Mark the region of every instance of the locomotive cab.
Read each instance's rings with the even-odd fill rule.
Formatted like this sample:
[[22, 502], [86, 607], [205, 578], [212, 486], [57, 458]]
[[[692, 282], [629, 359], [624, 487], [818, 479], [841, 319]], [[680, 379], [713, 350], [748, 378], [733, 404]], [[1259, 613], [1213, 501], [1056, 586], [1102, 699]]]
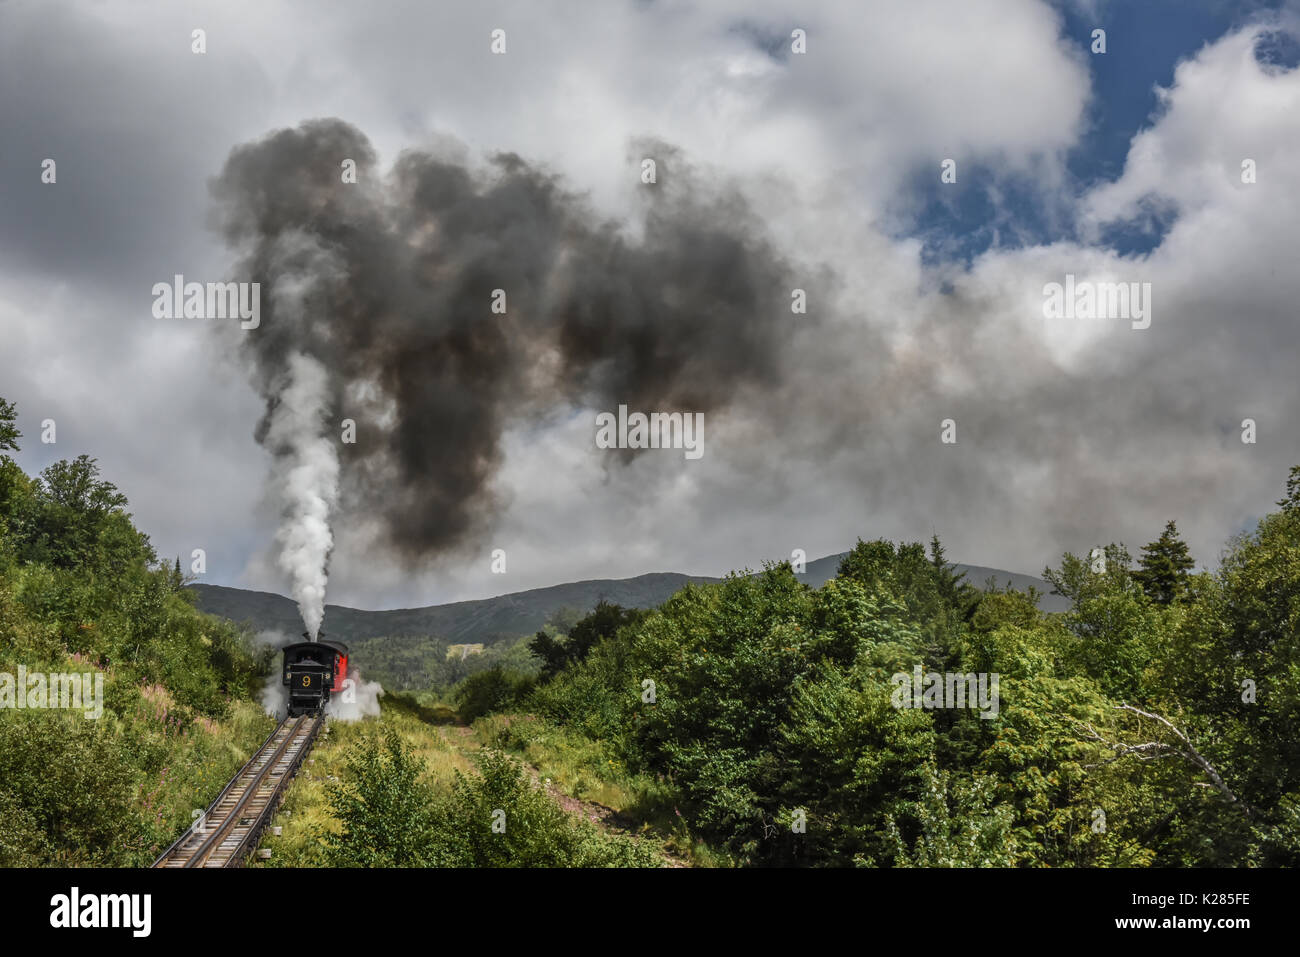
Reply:
[[305, 641], [286, 646], [283, 651], [282, 684], [288, 688], [289, 696], [288, 712], [291, 716], [319, 712], [329, 700], [332, 692], [341, 690], [346, 676], [348, 648], [340, 642], [322, 639], [315, 641]]

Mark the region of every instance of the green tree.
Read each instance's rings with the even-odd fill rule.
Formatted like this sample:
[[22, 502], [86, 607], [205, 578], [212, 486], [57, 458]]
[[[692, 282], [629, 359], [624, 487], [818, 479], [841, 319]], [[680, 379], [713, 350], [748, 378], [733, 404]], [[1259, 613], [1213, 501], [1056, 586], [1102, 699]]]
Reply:
[[1132, 562], [1131, 554], [1123, 544], [1112, 543], [1102, 548], [1095, 548], [1086, 556], [1077, 556], [1067, 552], [1063, 556], [1060, 568], [1045, 567], [1041, 576], [1053, 586], [1052, 594], [1063, 596], [1075, 604], [1076, 610], [1081, 603], [1104, 594], [1133, 592], [1134, 585], [1131, 568]]
[[1293, 513], [1300, 512], [1300, 464], [1291, 468], [1286, 487], [1287, 495], [1277, 503], [1285, 513]]
[[425, 779], [425, 766], [402, 740], [395, 728], [388, 726], [381, 737], [371, 734], [358, 743], [347, 757], [342, 781], [327, 786], [327, 797], [335, 817], [342, 823], [342, 830], [327, 837], [327, 854], [332, 866], [351, 867], [415, 867], [438, 866], [444, 862], [430, 859], [428, 851], [434, 794]]
[[18, 451], [17, 439], [21, 438], [22, 434], [16, 427], [16, 410], [12, 404], [0, 397], [0, 451]]
[[1149, 601], [1131, 570], [1131, 556], [1123, 544], [1113, 544], [1095, 549], [1087, 556], [1064, 555], [1059, 569], [1046, 568], [1042, 576], [1053, 584], [1055, 593], [1071, 598], [1072, 606], [1062, 619], [1075, 638], [1064, 650], [1064, 667], [1072, 674], [1082, 673], [1097, 680], [1106, 694], [1122, 699], [1133, 699], [1142, 688], [1143, 674], [1163, 637], [1161, 609]]
[[778, 791], [786, 808], [803, 808], [811, 825], [800, 839], [787, 826], [765, 834], [766, 854], [774, 863], [846, 863], [855, 860], [888, 861], [895, 853], [885, 829], [889, 814], [899, 811], [908, 799], [919, 800], [924, 783], [919, 770], [934, 758], [935, 732], [929, 712], [892, 707], [891, 687], [868, 668], [841, 669], [824, 660], [814, 672], [797, 683], [787, 720], [779, 730], [774, 751], [781, 768]]
[[554, 636], [545, 630], [539, 631], [529, 645], [529, 649], [542, 663], [541, 673], [543, 680], [552, 678], [567, 666], [583, 661], [597, 643], [616, 634], [620, 628], [639, 623], [647, 613], [639, 609], [628, 609], [602, 599], [591, 612], [570, 627], [565, 637]]
[[124, 845], [138, 841], [145, 823], [132, 813], [134, 758], [124, 737], [109, 721], [90, 721], [51, 709], [12, 712], [0, 719], [0, 793], [0, 811], [6, 821], [0, 828], [0, 862], [35, 862], [67, 866], [121, 863]]
[[39, 511], [35, 485], [9, 456], [0, 455], [0, 532], [6, 532], [17, 548], [25, 551], [31, 542]]
[[44, 494], [50, 503], [82, 514], [98, 516], [123, 508], [127, 503], [126, 496], [110, 483], [99, 479], [99, 470], [96, 460], [84, 454], [71, 462], [66, 460], [55, 463], [42, 472]]
[[1140, 568], [1132, 574], [1148, 596], [1155, 602], [1166, 605], [1170, 604], [1186, 592], [1190, 578], [1190, 570], [1196, 565], [1185, 542], [1179, 537], [1175, 522], [1171, 520], [1167, 524], [1159, 539], [1146, 545], [1139, 560]]
[[[25, 541], [33, 512], [32, 503], [34, 495], [31, 482], [14, 461], [8, 455], [0, 454], [0, 541], [8, 534], [19, 542]], [[17, 439], [22, 436], [15, 426], [16, 412], [13, 405], [0, 397], [0, 453], [18, 450]]]
[[543, 680], [551, 679], [560, 673], [569, 661], [567, 649], [562, 637], [553, 635], [545, 630], [539, 630], [529, 644], [529, 650], [541, 663], [541, 676]]
[[923, 638], [922, 653], [926, 660], [941, 668], [949, 662], [970, 615], [979, 602], [979, 591], [962, 580], [964, 573], [954, 573], [954, 566], [948, 563], [938, 537], [933, 536], [928, 555], [925, 546], [917, 542], [894, 544], [886, 540], [860, 541], [841, 562], [838, 572], [839, 579], [852, 579], [862, 584], [868, 592], [902, 602], [908, 618], [919, 630]]
[[87, 566], [120, 574], [133, 565], [151, 563], [155, 557], [147, 537], [135, 530], [125, 510], [127, 499], [112, 483], [101, 479], [96, 460], [84, 454], [73, 460], [54, 463], [43, 471], [36, 488], [38, 512], [34, 532], [34, 557], [61, 568]]
[[[1018, 843], [1013, 827], [1016, 811], [1009, 805], [996, 803], [996, 779], [985, 774], [965, 780], [928, 762], [921, 765], [920, 772], [924, 781], [924, 793], [918, 801], [909, 804], [901, 814], [887, 817], [886, 831], [894, 843], [896, 865], [904, 867], [1009, 867], [1017, 863]], [[905, 840], [905, 830], [915, 836], [910, 846]]]
[[508, 708], [526, 695], [535, 682], [535, 678], [510, 671], [498, 663], [485, 670], [470, 675], [457, 685], [454, 694], [458, 715], [462, 721], [469, 723], [484, 715]]

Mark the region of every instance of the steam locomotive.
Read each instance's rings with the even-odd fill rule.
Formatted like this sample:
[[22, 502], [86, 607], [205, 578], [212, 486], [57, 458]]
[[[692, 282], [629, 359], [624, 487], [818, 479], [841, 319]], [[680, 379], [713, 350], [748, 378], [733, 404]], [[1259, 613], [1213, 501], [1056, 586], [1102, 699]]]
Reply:
[[332, 693], [341, 691], [347, 675], [348, 649], [343, 643], [326, 639], [323, 631], [314, 642], [308, 632], [302, 636], [308, 640], [286, 646], [283, 650], [283, 664], [282, 683], [289, 689], [288, 715], [294, 716], [319, 712], [330, 699]]

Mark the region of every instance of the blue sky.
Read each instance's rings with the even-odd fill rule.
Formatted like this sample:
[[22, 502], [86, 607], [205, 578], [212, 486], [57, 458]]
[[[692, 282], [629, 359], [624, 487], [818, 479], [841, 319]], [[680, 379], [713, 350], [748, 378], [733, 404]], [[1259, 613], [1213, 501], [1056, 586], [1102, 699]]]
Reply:
[[[1155, 119], [1159, 106], [1155, 88], [1172, 85], [1176, 64], [1237, 27], [1284, 6], [1279, 0], [1232, 3], [1215, 0], [1142, 0], [1138, 2], [1103, 2], [1095, 15], [1066, 0], [1053, 3], [1064, 19], [1063, 35], [1075, 40], [1086, 53], [1092, 92], [1083, 135], [1065, 159], [1070, 179], [1062, 193], [1043, 194], [1023, 179], [998, 175], [995, 167], [974, 165], [961, 169], [957, 184], [941, 185], [932, 168], [916, 169], [902, 216], [909, 224], [898, 233], [924, 239], [927, 263], [967, 262], [989, 249], [1078, 238], [1069, 212], [1070, 201], [1100, 183], [1120, 177], [1133, 136]], [[1176, 218], [1176, 210], [1156, 203], [1137, 220], [1115, 224], [1102, 235], [1106, 245], [1122, 255], [1142, 255], [1158, 245]], [[1290, 69], [1300, 60], [1300, 48], [1291, 34], [1279, 33], [1256, 49], [1259, 59]], [[1106, 30], [1106, 53], [1092, 54], [1092, 31], [1098, 28]]]

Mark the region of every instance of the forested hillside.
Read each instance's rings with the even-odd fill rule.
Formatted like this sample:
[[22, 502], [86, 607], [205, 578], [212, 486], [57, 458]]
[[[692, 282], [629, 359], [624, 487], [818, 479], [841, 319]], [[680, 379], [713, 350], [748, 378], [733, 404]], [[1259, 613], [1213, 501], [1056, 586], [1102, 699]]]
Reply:
[[[449, 643], [491, 643], [533, 633], [559, 608], [591, 609], [601, 598], [630, 607], [655, 607], [690, 581], [717, 581], [672, 573], [652, 573], [628, 579], [607, 579], [568, 583], [481, 599], [414, 608], [372, 611], [327, 604], [324, 625], [331, 635], [349, 644], [354, 640], [385, 636], [397, 639], [431, 637]], [[295, 636], [301, 629], [301, 620], [294, 601], [281, 595], [195, 582], [199, 608], [238, 622], [246, 622], [258, 629], [277, 629]]]
[[[723, 579], [672, 573], [652, 573], [625, 579], [603, 579], [568, 583], [483, 599], [405, 609], [369, 611], [327, 604], [325, 617], [328, 635], [349, 645], [357, 662], [365, 662], [365, 675], [390, 690], [427, 692], [443, 696], [465, 678], [499, 664], [521, 673], [529, 669], [528, 639], [539, 629], [563, 629], [603, 602], [630, 608], [656, 608], [687, 584], [719, 584]], [[191, 587], [197, 596], [197, 608], [254, 630], [293, 637], [301, 627], [301, 618], [293, 600], [277, 594], [195, 582]], [[1068, 609], [1070, 601], [1052, 592], [1052, 585], [1042, 579], [991, 568], [958, 564], [954, 570], [978, 587], [1034, 589], [1038, 608], [1048, 612]], [[846, 553], [810, 561], [794, 577], [816, 588], [835, 576]]]
[[[54, 464], [30, 478], [5, 453], [19, 448], [14, 408], [0, 398], [0, 865], [146, 865], [190, 823], [192, 811], [206, 806], [270, 728], [271, 723], [253, 699], [271, 652], [256, 652], [235, 626], [195, 610], [178, 567], [159, 562], [146, 536], [132, 525], [125, 496], [101, 476], [94, 460], [84, 456]], [[48, 706], [44, 676], [38, 694], [34, 676], [52, 673], [102, 679], [103, 699], [96, 710]]]
[[[496, 741], [585, 789], [620, 794], [624, 811], [684, 835], [736, 863], [892, 866], [1293, 866], [1300, 862], [1300, 470], [1295, 469], [1277, 510], [1229, 546], [1217, 573], [1198, 572], [1173, 523], [1134, 560], [1121, 544], [1064, 559], [1043, 574], [1072, 605], [1064, 615], [1046, 615], [1019, 592], [980, 593], [955, 577], [940, 547], [863, 541], [842, 562], [837, 577], [815, 591], [797, 581], [786, 564], [705, 587], [689, 586], [649, 614], [604, 605], [565, 635], [539, 633], [532, 646], [543, 667], [540, 679], [496, 670], [468, 679], [459, 691], [463, 714], [494, 713]], [[923, 673], [999, 676], [996, 708], [899, 706], [897, 677]]]

